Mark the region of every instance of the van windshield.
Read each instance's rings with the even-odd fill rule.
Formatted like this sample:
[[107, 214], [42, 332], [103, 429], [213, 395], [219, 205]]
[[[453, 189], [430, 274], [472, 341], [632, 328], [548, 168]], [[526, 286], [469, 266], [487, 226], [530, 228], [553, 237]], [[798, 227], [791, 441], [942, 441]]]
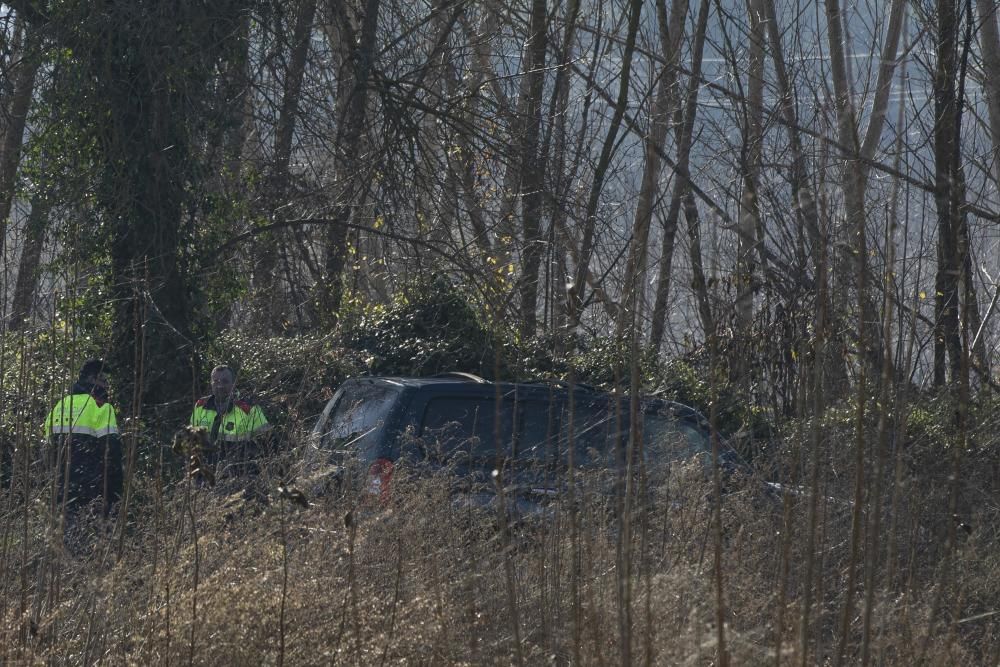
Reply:
[[333, 406], [321, 436], [322, 446], [329, 448], [335, 448], [367, 438], [378, 430], [384, 424], [389, 411], [399, 391], [397, 387], [381, 384], [358, 383], [345, 385], [338, 391], [339, 395], [331, 399]]

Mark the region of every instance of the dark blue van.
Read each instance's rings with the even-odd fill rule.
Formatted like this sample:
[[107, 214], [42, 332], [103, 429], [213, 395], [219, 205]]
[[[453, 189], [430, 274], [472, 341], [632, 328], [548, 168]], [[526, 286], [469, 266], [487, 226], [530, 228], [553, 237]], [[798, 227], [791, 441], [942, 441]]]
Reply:
[[[517, 513], [530, 513], [565, 491], [569, 471], [605, 477], [605, 485], [609, 490], [625, 468], [630, 435], [630, 398], [581, 385], [571, 387], [561, 382], [528, 383], [489, 382], [471, 374], [457, 373], [427, 378], [388, 377], [360, 377], [345, 381], [326, 405], [311, 434], [311, 445], [344, 470], [347, 480], [360, 480], [362, 496], [388, 501], [394, 474], [402, 464], [415, 470], [444, 471], [452, 477], [457, 495], [480, 505], [492, 505], [500, 492]], [[633, 462], [655, 483], [658, 473], [674, 462], [699, 457], [710, 466], [712, 450], [707, 420], [697, 411], [680, 403], [645, 397], [640, 401]]]

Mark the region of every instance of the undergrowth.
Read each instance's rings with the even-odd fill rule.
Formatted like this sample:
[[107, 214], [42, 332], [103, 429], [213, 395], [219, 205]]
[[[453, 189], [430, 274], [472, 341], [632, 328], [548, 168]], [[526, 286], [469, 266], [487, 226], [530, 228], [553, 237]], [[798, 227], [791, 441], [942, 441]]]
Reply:
[[[3, 496], [0, 572], [3, 664], [488, 664], [622, 664], [626, 636], [634, 664], [716, 664], [716, 577], [721, 575], [727, 648], [732, 664], [800, 664], [804, 645], [811, 665], [833, 662], [838, 646], [849, 556], [850, 506], [838, 498], [819, 498], [817, 531], [809, 535], [809, 494], [777, 496], [762, 491], [761, 479], [749, 478], [733, 484], [721, 499], [721, 543], [712, 536], [714, 493], [700, 466], [679, 464], [634, 514], [627, 549], [608, 498], [584, 484], [572, 505], [564, 497], [549, 520], [507, 527], [498, 516], [454, 502], [448, 478], [400, 477], [388, 506], [360, 505], [354, 492], [310, 493], [305, 508], [276, 491], [289, 480], [267, 474], [259, 482], [268, 500], [245, 494], [234, 480], [212, 489], [182, 480], [160, 489], [157, 478], [136, 479], [135, 503], [113, 521], [83, 516], [64, 537], [46, 506], [47, 486], [31, 485], [27, 504], [19, 501], [26, 489], [14, 483]], [[986, 664], [997, 648], [992, 606], [1000, 589], [1000, 559], [995, 548], [996, 507], [982, 506], [966, 519], [973, 528], [949, 554], [940, 543], [940, 518], [932, 505], [944, 500], [922, 487], [903, 485], [891, 524], [897, 542], [877, 541], [873, 656], [882, 664]], [[857, 663], [863, 628], [860, 616], [850, 622], [846, 658]], [[631, 601], [623, 622], [623, 590], [627, 583]], [[823, 491], [836, 489], [824, 472]], [[803, 635], [806, 593], [811, 600]]]

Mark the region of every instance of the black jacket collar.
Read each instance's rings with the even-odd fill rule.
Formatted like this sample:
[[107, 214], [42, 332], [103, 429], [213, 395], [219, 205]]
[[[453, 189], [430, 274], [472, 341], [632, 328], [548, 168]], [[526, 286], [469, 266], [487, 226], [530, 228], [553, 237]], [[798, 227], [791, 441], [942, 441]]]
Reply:
[[73, 386], [71, 391], [75, 394], [88, 394], [102, 402], [106, 402], [108, 399], [107, 391], [104, 387], [99, 387], [92, 383], [81, 382], [77, 381]]

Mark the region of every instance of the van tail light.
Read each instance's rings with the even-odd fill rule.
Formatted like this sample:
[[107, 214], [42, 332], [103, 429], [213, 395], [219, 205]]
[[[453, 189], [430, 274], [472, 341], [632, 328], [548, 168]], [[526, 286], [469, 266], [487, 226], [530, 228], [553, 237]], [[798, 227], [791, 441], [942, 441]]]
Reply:
[[377, 499], [383, 504], [388, 502], [390, 497], [390, 485], [394, 467], [392, 462], [387, 459], [379, 458], [374, 461], [369, 468], [366, 489], [368, 496], [373, 499]]

